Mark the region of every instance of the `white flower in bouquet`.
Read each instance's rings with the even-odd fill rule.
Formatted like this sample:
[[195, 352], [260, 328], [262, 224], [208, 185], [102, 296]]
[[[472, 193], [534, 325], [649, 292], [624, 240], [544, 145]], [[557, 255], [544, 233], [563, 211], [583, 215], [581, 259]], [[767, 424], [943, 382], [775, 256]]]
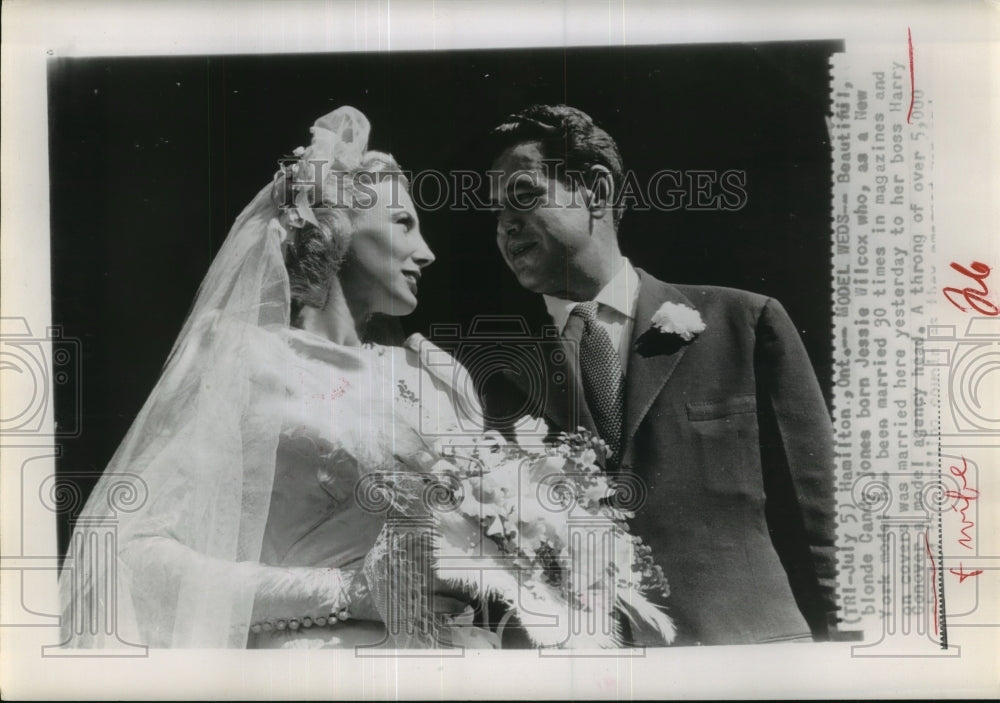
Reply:
[[[470, 452], [477, 460], [464, 461], [457, 450], [434, 464], [433, 474], [454, 492], [454, 509], [434, 513], [434, 555], [440, 579], [466, 587], [472, 596], [499, 596], [519, 618], [526, 633], [537, 646], [574, 647], [619, 647], [621, 620], [626, 618], [658, 633], [666, 645], [673, 641], [674, 628], [669, 616], [646, 598], [656, 592], [668, 592], [663, 574], [652, 562], [650, 549], [628, 533], [625, 521], [630, 514], [613, 506], [613, 485], [595, 463], [602, 442], [585, 431], [560, 435], [558, 441], [534, 453], [491, 434], [472, 439]], [[600, 624], [596, 632], [591, 628], [570, 627], [581, 620]], [[401, 507], [413, 501], [399, 500]]]

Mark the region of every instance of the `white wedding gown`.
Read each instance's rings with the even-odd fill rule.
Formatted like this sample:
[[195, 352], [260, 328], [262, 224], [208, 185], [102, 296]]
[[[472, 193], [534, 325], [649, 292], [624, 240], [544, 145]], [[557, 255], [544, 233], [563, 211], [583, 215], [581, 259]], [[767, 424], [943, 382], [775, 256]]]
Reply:
[[[372, 346], [357, 348], [342, 347], [304, 331], [288, 330], [286, 337], [293, 353], [282, 373], [285, 379], [284, 420], [276, 458], [274, 482], [260, 559], [263, 565], [296, 569], [361, 568], [385, 521], [384, 505], [363, 478], [375, 471], [408, 470], [403, 461], [431, 448], [436, 438], [468, 429], [469, 417], [459, 421], [453, 389], [422, 367], [418, 351], [408, 348]], [[332, 626], [277, 630], [250, 636], [250, 647], [348, 647], [380, 644], [385, 638], [385, 627], [378, 621], [352, 619]], [[310, 597], [308, 571], [305, 579], [279, 580], [258, 592], [255, 615], [269, 619], [323, 615], [323, 593]]]
[[[148, 472], [149, 501], [122, 523], [119, 537], [117, 635], [121, 641], [158, 647], [248, 646], [252, 648], [377, 646], [386, 639], [385, 628], [369, 603], [368, 620], [354, 618], [334, 624], [252, 633], [254, 623], [326, 618], [335, 607], [340, 589], [335, 570], [360, 568], [385, 522], [385, 504], [363, 479], [376, 471], [414, 470], [411, 461], [431, 448], [436, 439], [469, 427], [469, 418], [458, 414], [478, 406], [457, 404], [447, 367], [429, 373], [415, 348], [374, 346], [344, 347], [300, 329], [273, 329], [252, 334], [252, 353], [242, 355], [241, 377], [251, 379], [255, 426], [279, 428], [277, 440], [250, 437], [235, 445], [221, 424], [233, 403], [232, 391], [210, 398], [222, 419], [193, 407], [172, 408], [167, 451], [149, 451], [155, 462], [174, 469]], [[253, 477], [219, 468], [223, 464], [253, 466], [251, 459], [274, 468], [269, 497], [262, 493], [259, 510], [248, 510], [245, 489]], [[211, 555], [234, 553], [232, 532], [263, 523], [259, 549], [236, 548], [236, 560]], [[99, 585], [80, 586], [68, 572], [63, 584], [83, 610]], [[106, 635], [84, 633], [73, 640], [72, 646], [116, 646]], [[256, 445], [277, 448], [272, 458], [249, 455]], [[228, 504], [231, 516], [212, 515]], [[207, 526], [216, 525], [217, 534], [205, 534]], [[448, 358], [438, 349], [435, 361]], [[159, 438], [144, 438], [153, 446]]]

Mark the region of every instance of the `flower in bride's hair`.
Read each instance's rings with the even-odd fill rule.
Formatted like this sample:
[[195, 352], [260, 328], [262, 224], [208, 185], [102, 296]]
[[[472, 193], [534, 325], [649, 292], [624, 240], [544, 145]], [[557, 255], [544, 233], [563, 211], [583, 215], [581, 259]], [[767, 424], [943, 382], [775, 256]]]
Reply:
[[[292, 152], [297, 161], [284, 167], [277, 194], [282, 208], [286, 210], [289, 227], [304, 227], [307, 223], [319, 228], [320, 224], [312, 210], [319, 207], [329, 185], [328, 178], [330, 173], [341, 174], [359, 168], [366, 149], [370, 128], [368, 120], [361, 112], [350, 106], [344, 106], [319, 118], [310, 129], [312, 137], [309, 147], [298, 147]], [[293, 208], [287, 208], [289, 196], [295, 204]], [[289, 195], [288, 188], [294, 189], [294, 196]]]
[[663, 333], [676, 334], [686, 341], [691, 341], [695, 335], [699, 334], [705, 330], [706, 326], [697, 310], [686, 305], [669, 302], [665, 302], [653, 315], [651, 321], [653, 326]]

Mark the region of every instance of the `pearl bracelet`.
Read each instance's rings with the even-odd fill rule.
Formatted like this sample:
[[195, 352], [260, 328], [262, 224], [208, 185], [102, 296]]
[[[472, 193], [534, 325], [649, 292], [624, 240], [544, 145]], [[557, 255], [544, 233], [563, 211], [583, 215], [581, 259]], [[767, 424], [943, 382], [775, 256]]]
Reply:
[[325, 616], [297, 618], [259, 621], [252, 624], [249, 630], [255, 634], [265, 632], [306, 629], [313, 627], [333, 626], [350, 618], [350, 612], [344, 608]]
[[255, 634], [265, 632], [306, 629], [313, 627], [333, 626], [350, 618], [349, 606], [351, 605], [351, 596], [350, 592], [356, 573], [352, 570], [339, 570], [333, 570], [333, 574], [337, 580], [338, 602], [333, 611], [327, 616], [308, 616], [297, 618], [259, 621], [251, 624], [250, 631]]

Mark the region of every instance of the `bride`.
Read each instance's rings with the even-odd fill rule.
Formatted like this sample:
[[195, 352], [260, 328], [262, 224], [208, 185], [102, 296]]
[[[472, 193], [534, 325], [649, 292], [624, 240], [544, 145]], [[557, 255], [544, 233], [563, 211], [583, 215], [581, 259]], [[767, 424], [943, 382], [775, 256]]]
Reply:
[[[369, 342], [380, 320], [413, 311], [423, 270], [435, 260], [422, 236], [405, 179], [391, 155], [367, 150], [369, 121], [355, 108], [342, 107], [314, 122], [310, 147], [300, 149], [240, 214], [210, 269], [160, 379], [79, 516], [60, 583], [65, 643], [80, 647], [114, 647], [129, 643], [160, 647], [347, 647], [385, 642], [384, 607], [375, 607], [368, 581], [380, 572], [374, 549], [386, 515], [367, 507], [355, 489], [361, 476], [405, 464], [438, 435], [475, 416], [477, 405], [421, 366], [417, 345], [383, 346]], [[124, 509], [113, 497], [123, 480], [146, 499]], [[437, 612], [469, 614], [470, 610], [460, 599], [441, 597], [434, 602]], [[112, 542], [95, 543], [94, 525], [113, 525]]]

